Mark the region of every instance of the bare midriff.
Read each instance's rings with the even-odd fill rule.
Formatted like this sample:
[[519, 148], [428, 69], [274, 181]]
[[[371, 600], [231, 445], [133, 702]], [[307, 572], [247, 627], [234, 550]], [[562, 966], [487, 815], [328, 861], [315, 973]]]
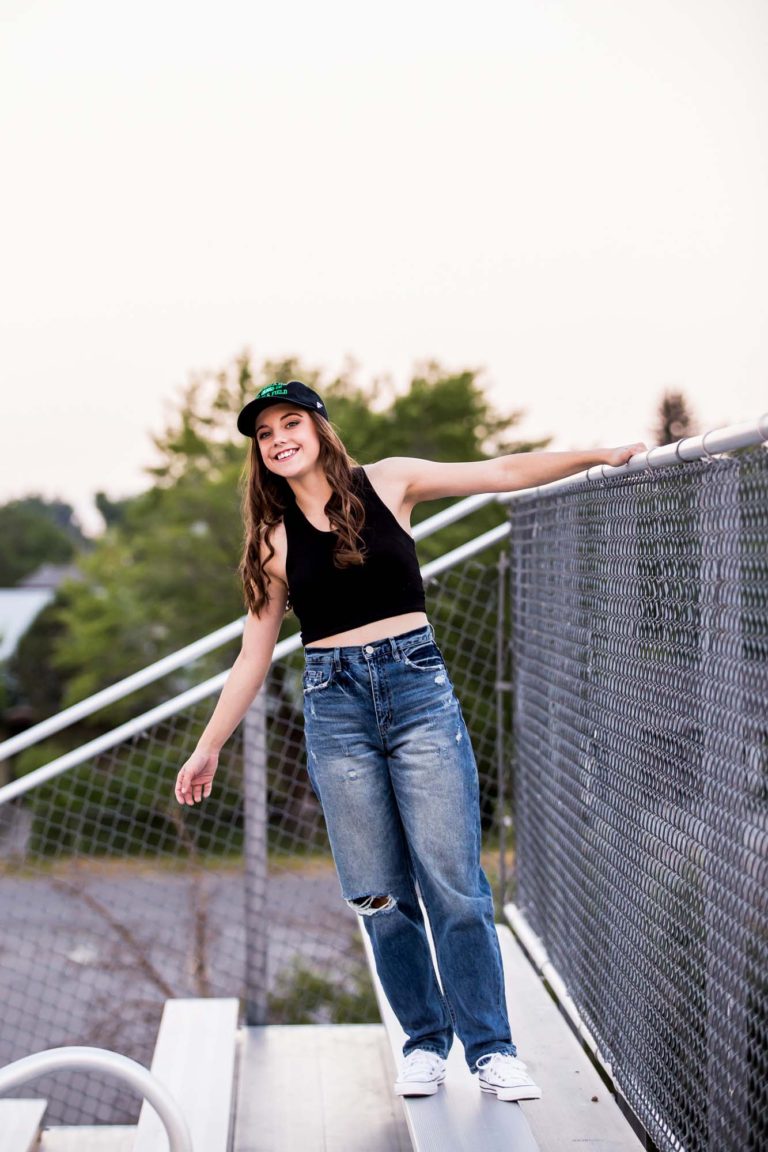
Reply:
[[382, 619], [346, 631], [313, 641], [305, 647], [309, 649], [331, 647], [358, 646], [385, 639], [424, 627], [428, 624], [428, 616], [422, 612], [411, 612]]

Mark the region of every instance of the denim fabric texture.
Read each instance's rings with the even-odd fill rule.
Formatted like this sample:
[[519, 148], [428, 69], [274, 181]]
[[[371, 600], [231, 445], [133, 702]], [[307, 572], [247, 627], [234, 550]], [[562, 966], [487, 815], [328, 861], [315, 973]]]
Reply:
[[[383, 989], [407, 1036], [404, 1054], [421, 1047], [446, 1057], [455, 1033], [463, 1044], [468, 1065], [474, 1071], [477, 1058], [494, 1051], [516, 1055], [507, 1016], [502, 965], [490, 887], [480, 864], [479, 780], [470, 738], [440, 651], [430, 626], [360, 647], [305, 648], [304, 711], [309, 776], [324, 813], [343, 897], [363, 916]], [[433, 938], [442, 989], [434, 968], [417, 892], [422, 896]]]

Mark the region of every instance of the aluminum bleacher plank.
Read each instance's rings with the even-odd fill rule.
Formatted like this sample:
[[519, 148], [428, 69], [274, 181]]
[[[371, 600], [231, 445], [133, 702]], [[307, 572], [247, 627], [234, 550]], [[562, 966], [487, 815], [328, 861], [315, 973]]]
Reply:
[[[237, 999], [173, 999], [166, 1001], [151, 1066], [151, 1070], [174, 1097], [188, 1123], [194, 1149], [203, 1152], [228, 1152], [234, 1084], [238, 1004]], [[141, 1108], [133, 1152], [167, 1152], [168, 1141], [165, 1130], [155, 1111], [146, 1102]]]
[[1, 1099], [0, 1104], [0, 1152], [29, 1152], [34, 1148], [40, 1129], [42, 1118], [47, 1106], [47, 1101], [38, 1099]]
[[499, 934], [505, 970], [508, 1007], [514, 1040], [519, 1053], [542, 1090], [541, 1107], [527, 1107], [526, 1115], [541, 1152], [559, 1152], [573, 1144], [582, 1152], [642, 1152], [643, 1146], [578, 1039], [558, 1008], [521, 946], [508, 928], [499, 925]]
[[290, 1025], [242, 1028], [233, 1152], [408, 1152], [410, 1142], [397, 1100], [392, 1095], [385, 1034], [382, 1025]]
[[[448, 1057], [446, 1080], [434, 1096], [419, 1098], [401, 1098], [414, 1152], [540, 1152], [528, 1123], [529, 1109], [542, 1108], [542, 1101], [519, 1103], [500, 1102], [495, 1096], [481, 1091], [476, 1077], [469, 1073], [460, 1043], [455, 1042]], [[386, 999], [376, 976], [368, 936], [364, 933], [363, 938], [391, 1051], [390, 1092], [395, 1071], [400, 1062], [405, 1036]], [[564, 1141], [559, 1147], [559, 1152], [566, 1146]]]

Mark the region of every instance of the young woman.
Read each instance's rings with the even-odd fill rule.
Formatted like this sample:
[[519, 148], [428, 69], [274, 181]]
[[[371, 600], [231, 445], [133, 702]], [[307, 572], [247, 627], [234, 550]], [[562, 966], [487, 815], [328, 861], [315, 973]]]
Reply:
[[[305, 652], [304, 715], [310, 781], [321, 803], [344, 899], [363, 917], [384, 991], [406, 1034], [404, 1064], [394, 1089], [400, 1095], [432, 1095], [445, 1075], [445, 1062], [455, 1031], [481, 1087], [504, 1100], [536, 1099], [542, 1094], [517, 1056], [507, 1016], [503, 974], [490, 888], [480, 864], [480, 828], [477, 771], [464, 720], [425, 611], [424, 592], [410, 529], [411, 509], [421, 501], [526, 488], [564, 477], [598, 463], [620, 465], [645, 446], [640, 444], [603, 451], [514, 454], [482, 462], [444, 463], [393, 457], [360, 468], [354, 464], [329, 421], [322, 399], [299, 380], [268, 385], [238, 415], [238, 430], [252, 438], [248, 487], [244, 502], [246, 537], [241, 569], [248, 612], [242, 647], [196, 750], [178, 773], [175, 791], [178, 802], [191, 805], [210, 795], [219, 753], [264, 682], [288, 600], [300, 621]], [[427, 910], [442, 986], [437, 981], [418, 895]]]

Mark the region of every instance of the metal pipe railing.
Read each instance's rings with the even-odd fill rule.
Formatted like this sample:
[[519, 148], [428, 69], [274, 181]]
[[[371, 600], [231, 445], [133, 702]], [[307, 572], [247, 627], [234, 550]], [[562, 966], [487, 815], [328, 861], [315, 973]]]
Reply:
[[[242, 634], [245, 620], [244, 616], [161, 659], [29, 728], [0, 744], [0, 761], [6, 759], [142, 688], [170, 673], [236, 639]], [[434, 515], [414, 527], [413, 536], [417, 542], [494, 501], [504, 501], [507, 494], [490, 493], [471, 496]]]
[[39, 1052], [20, 1059], [0, 1069], [0, 1094], [6, 1093], [37, 1077], [55, 1072], [75, 1070], [106, 1073], [133, 1089], [153, 1107], [164, 1127], [169, 1140], [169, 1152], [193, 1152], [192, 1140], [187, 1123], [177, 1103], [164, 1085], [146, 1068], [130, 1058], [108, 1050], [91, 1047], [60, 1047]]
[[7, 759], [21, 751], [136, 691], [189, 663], [239, 637], [243, 632], [244, 619], [238, 619], [225, 626], [130, 675], [29, 728], [0, 744], [0, 760]]
[[718, 454], [758, 445], [768, 440], [768, 412], [756, 420], [711, 430], [702, 434], [683, 438], [668, 445], [658, 446], [633, 456], [626, 464], [619, 466], [597, 465], [571, 476], [539, 486], [504, 495], [506, 499], [529, 499], [567, 487], [594, 480], [605, 479], [647, 470], [678, 465], [712, 457]]

